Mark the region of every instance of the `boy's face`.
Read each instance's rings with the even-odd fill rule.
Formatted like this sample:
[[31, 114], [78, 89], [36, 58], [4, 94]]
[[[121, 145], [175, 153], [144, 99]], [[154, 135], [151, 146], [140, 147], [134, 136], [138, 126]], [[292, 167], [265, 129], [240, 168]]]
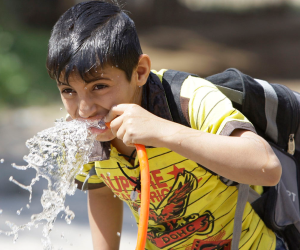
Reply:
[[[135, 103], [140, 105], [141, 95], [141, 88], [138, 87], [134, 76], [136, 73], [134, 70], [132, 80], [129, 82], [126, 77], [125, 72], [115, 67], [108, 66], [103, 69], [99, 69], [95, 78], [89, 80], [89, 82], [85, 82], [76, 71], [69, 76], [69, 85], [62, 80], [63, 84], [58, 84], [64, 106], [72, 119], [77, 119], [100, 120], [105, 117], [111, 108], [115, 105], [127, 103]], [[115, 138], [110, 129], [101, 130], [96, 128], [91, 128], [91, 132], [97, 134], [97, 141], [109, 141]]]

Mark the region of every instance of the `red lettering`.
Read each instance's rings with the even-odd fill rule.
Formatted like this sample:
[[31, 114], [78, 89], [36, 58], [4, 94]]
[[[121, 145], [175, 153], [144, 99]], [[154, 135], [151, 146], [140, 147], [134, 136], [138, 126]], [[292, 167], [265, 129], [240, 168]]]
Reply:
[[188, 234], [183, 230], [180, 231], [182, 232], [178, 231], [177, 233], [179, 237], [183, 237], [181, 236], [186, 235]]
[[155, 191], [152, 192], [150, 192], [150, 198], [151, 202], [153, 202], [154, 204], [156, 198], [159, 203], [160, 201], [160, 200]]
[[160, 190], [156, 190], [156, 192], [158, 196], [159, 201], [161, 201], [164, 197], [160, 192]]
[[178, 239], [178, 236], [176, 234], [172, 234], [169, 236], [173, 239]]
[[163, 195], [163, 199], [166, 195], [167, 194], [169, 193], [169, 189], [163, 189], [162, 188], [161, 193]]
[[106, 175], [101, 174], [102, 179], [108, 187], [112, 189], [107, 180], [105, 176]]
[[114, 180], [117, 182], [118, 188], [118, 189], [114, 186], [110, 178], [108, 176], [107, 179], [109, 182], [112, 190], [113, 189], [116, 191], [121, 192], [122, 190], [122, 188], [117, 177], [116, 176]]
[[186, 228], [188, 232], [192, 232], [195, 231], [194, 225], [188, 225]]
[[168, 243], [170, 240], [170, 238], [168, 237], [162, 237], [162, 241], [165, 243]]
[[151, 173], [155, 181], [156, 185], [160, 188], [167, 187], [167, 184], [165, 183], [160, 183], [160, 180], [163, 180], [163, 177], [159, 176], [156, 175], [161, 173], [161, 171], [159, 170], [154, 170], [152, 171], [151, 172]]
[[157, 189], [156, 185], [155, 184], [152, 179], [152, 177], [150, 174], [150, 183], [151, 187], [154, 187], [152, 188]]
[[158, 237], [152, 238], [152, 240], [157, 247], [162, 248], [166, 247], [166, 246], [174, 243], [187, 237], [191, 235], [195, 232], [197, 231], [202, 233], [208, 230], [211, 222], [209, 219], [210, 215], [208, 214], [204, 214], [197, 219], [184, 226], [183, 227], [173, 231], [173, 232], [162, 235]]
[[123, 189], [126, 193], [128, 193], [127, 190], [128, 187], [130, 186], [127, 178], [123, 176], [120, 176], [119, 178], [122, 185]]

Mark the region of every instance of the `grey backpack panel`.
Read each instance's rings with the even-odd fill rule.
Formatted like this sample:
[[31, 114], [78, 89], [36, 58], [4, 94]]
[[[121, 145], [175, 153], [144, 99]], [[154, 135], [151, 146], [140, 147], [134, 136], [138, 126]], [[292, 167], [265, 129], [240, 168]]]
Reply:
[[[300, 223], [299, 206], [299, 202], [297, 180], [297, 166], [295, 160], [287, 154], [283, 153], [282, 151], [277, 148], [273, 146], [273, 150], [276, 155], [280, 161], [282, 166], [286, 166], [283, 169], [281, 179], [279, 183], [277, 184], [276, 188], [278, 193], [278, 197], [275, 206], [275, 222], [279, 227], [283, 227], [296, 222]], [[300, 228], [297, 227], [297, 228], [300, 233]]]
[[[298, 132], [297, 130], [295, 137], [296, 147], [296, 151], [300, 152], [300, 128], [298, 128]], [[296, 98], [300, 104], [300, 93], [294, 92], [294, 94], [296, 97]], [[300, 109], [299, 112], [300, 114]]]

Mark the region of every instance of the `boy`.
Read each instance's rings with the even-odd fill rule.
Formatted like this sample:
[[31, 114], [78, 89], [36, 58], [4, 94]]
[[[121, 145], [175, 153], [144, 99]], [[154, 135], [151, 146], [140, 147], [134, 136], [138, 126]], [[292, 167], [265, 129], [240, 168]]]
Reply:
[[[234, 186], [227, 187], [218, 175], [237, 182], [254, 185], [269, 186], [275, 185], [280, 180], [281, 170], [280, 163], [267, 142], [257, 135], [252, 125], [243, 115], [233, 108], [231, 102], [210, 83], [203, 79], [190, 76], [184, 82], [181, 91], [181, 103], [188, 108], [187, 118], [190, 122], [191, 128], [173, 122], [161, 82], [164, 70], [151, 72], [151, 62], [149, 56], [142, 53], [133, 21], [116, 5], [98, 1], [77, 4], [63, 14], [55, 25], [49, 43], [49, 51], [47, 61], [48, 72], [57, 82], [64, 105], [72, 119], [104, 120], [111, 123], [111, 129], [91, 128], [91, 132], [97, 134], [97, 143], [91, 162], [83, 167], [85, 172], [95, 169], [95, 175], [88, 179], [88, 210], [94, 249], [118, 249], [122, 218], [122, 200], [128, 204], [138, 223], [139, 217], [140, 196], [136, 198], [134, 193], [140, 189], [138, 160], [133, 144], [146, 144], [150, 167], [151, 181], [150, 213], [146, 249], [230, 249], [238, 189]], [[276, 238], [247, 202], [244, 214], [239, 249], [275, 250]], [[76, 179], [80, 190], [86, 180], [86, 176], [80, 175]]]

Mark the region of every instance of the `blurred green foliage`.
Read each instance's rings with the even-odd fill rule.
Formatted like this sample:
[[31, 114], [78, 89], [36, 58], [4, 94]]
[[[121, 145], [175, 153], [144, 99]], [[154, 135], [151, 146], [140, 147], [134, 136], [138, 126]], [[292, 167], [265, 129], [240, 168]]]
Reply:
[[45, 64], [46, 62], [48, 40], [50, 36], [50, 31], [41, 30], [22, 27], [22, 30], [10, 30], [1, 26], [0, 27], [0, 107], [17, 107], [33, 105], [44, 105], [59, 101], [59, 93], [57, 89], [55, 81], [48, 76]]

